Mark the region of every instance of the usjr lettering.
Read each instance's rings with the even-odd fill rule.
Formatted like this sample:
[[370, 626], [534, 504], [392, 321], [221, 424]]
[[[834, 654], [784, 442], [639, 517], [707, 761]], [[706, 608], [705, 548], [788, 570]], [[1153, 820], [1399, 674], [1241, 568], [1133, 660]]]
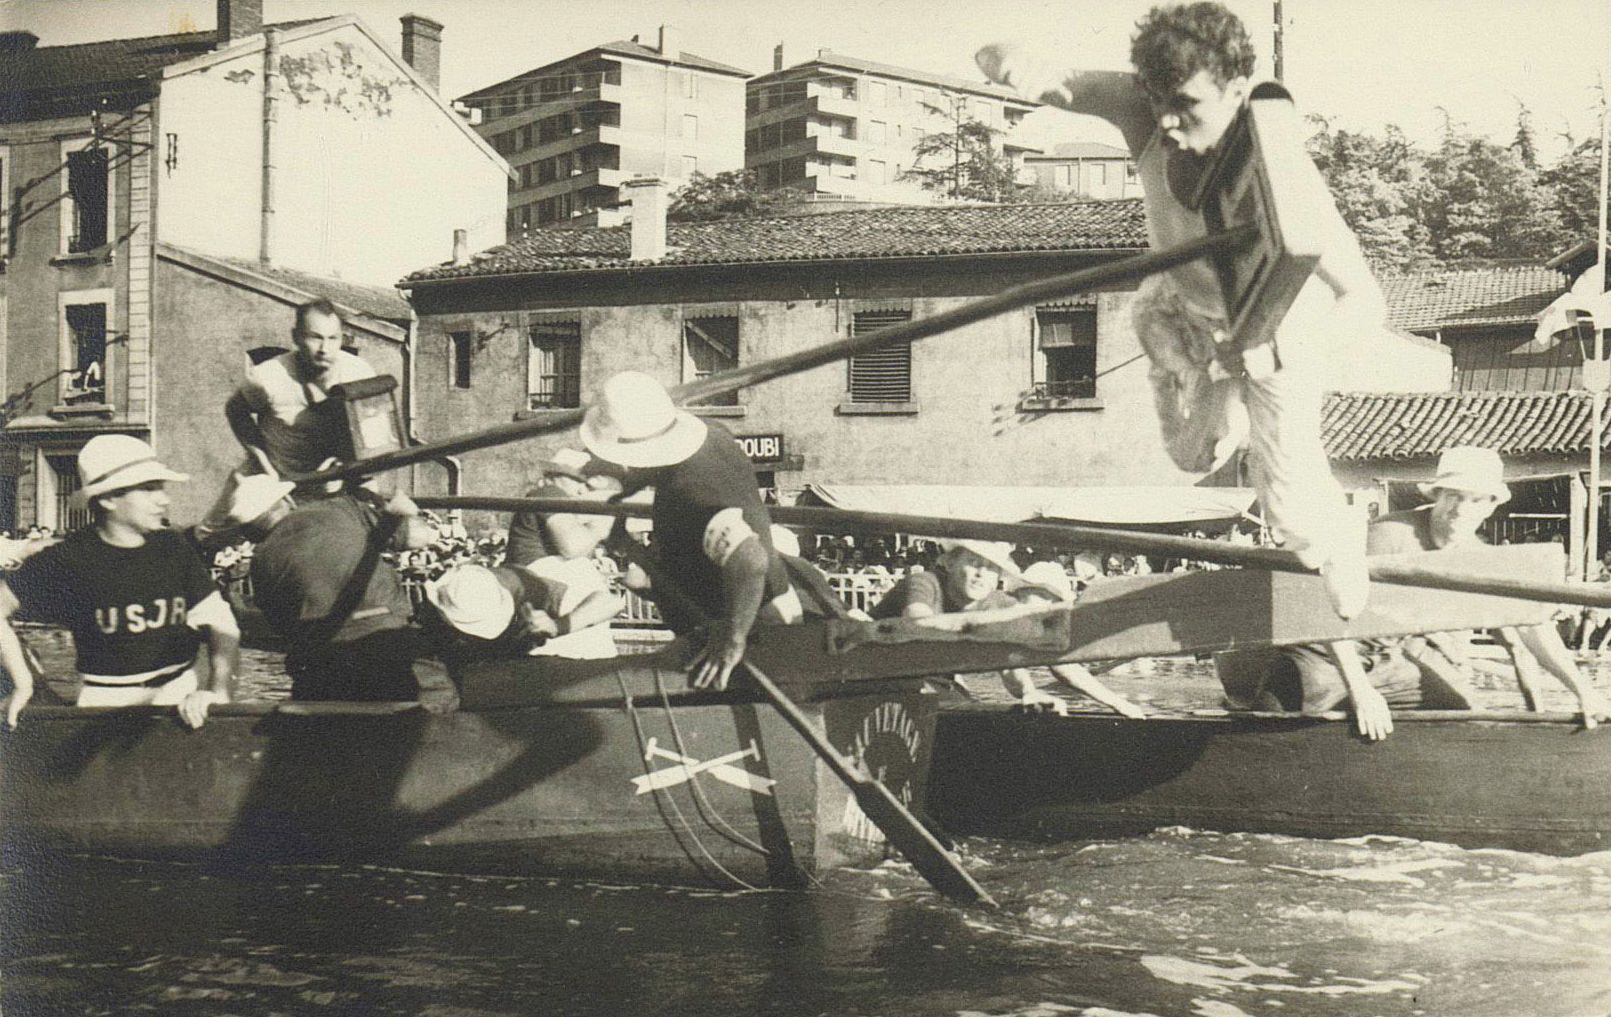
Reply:
[[114, 635], [122, 631], [133, 634], [185, 623], [187, 615], [187, 599], [181, 595], [171, 598], [157, 598], [148, 605], [139, 603], [95, 609], [96, 625], [103, 634]]

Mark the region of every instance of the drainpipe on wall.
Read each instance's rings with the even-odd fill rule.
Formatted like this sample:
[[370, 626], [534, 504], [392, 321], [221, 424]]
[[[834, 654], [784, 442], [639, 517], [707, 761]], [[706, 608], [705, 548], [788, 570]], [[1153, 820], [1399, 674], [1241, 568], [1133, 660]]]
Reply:
[[[411, 306], [409, 323], [405, 339], [405, 355], [403, 363], [403, 409], [405, 438], [411, 447], [426, 443], [415, 431], [417, 415], [417, 371], [416, 360], [418, 336], [418, 318]], [[457, 456], [443, 456], [436, 460], [443, 465], [447, 475], [447, 495], [454, 496], [461, 494], [462, 465]], [[409, 471], [410, 490], [415, 493], [418, 489], [418, 464], [410, 464]], [[449, 517], [458, 520], [462, 514], [459, 510], [451, 510]]]
[[265, 32], [263, 83], [264, 87], [263, 112], [261, 217], [259, 260], [267, 264], [272, 261], [272, 242], [275, 184], [274, 145], [280, 78], [278, 70], [279, 30], [270, 27]]

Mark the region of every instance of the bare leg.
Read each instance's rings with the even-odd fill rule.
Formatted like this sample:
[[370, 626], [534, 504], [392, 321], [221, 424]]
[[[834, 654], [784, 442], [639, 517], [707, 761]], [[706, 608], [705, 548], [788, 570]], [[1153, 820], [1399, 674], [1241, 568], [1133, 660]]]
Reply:
[[1508, 637], [1514, 634], [1543, 667], [1570, 689], [1577, 698], [1586, 728], [1592, 728], [1603, 722], [1611, 722], [1611, 708], [1604, 696], [1579, 674], [1576, 664], [1554, 628], [1549, 623], [1501, 630], [1501, 637], [1509, 644]]

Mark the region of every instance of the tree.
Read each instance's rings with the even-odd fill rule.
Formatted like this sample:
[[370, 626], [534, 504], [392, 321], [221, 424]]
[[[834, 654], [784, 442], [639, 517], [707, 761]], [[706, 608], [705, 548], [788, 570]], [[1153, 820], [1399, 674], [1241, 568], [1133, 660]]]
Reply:
[[1439, 148], [1425, 158], [1426, 183], [1416, 217], [1432, 239], [1433, 254], [1441, 260], [1539, 258], [1558, 252], [1567, 242], [1567, 232], [1549, 189], [1541, 184], [1539, 172], [1527, 166], [1515, 150], [1476, 136], [1450, 123]]
[[1416, 218], [1423, 181], [1419, 157], [1398, 127], [1389, 126], [1380, 138], [1344, 130], [1334, 130], [1324, 118], [1310, 117], [1320, 128], [1309, 140], [1308, 149], [1333, 194], [1342, 217], [1358, 238], [1364, 253], [1372, 263], [1390, 270], [1402, 270], [1429, 259], [1432, 253], [1428, 231]]
[[1592, 138], [1576, 145], [1554, 165], [1540, 174], [1541, 183], [1550, 190], [1554, 209], [1570, 242], [1593, 239], [1600, 227], [1596, 207], [1599, 184], [1599, 138]]
[[749, 217], [780, 213], [799, 200], [799, 194], [786, 188], [762, 189], [754, 170], [732, 170], [708, 176], [696, 171], [685, 185], [672, 194], [667, 218], [672, 221], [706, 221], [742, 217]]
[[1018, 193], [1017, 169], [996, 141], [1001, 131], [966, 115], [960, 101], [954, 101], [948, 108], [925, 103], [927, 109], [950, 120], [951, 130], [927, 134], [914, 145], [914, 165], [901, 174], [901, 179], [918, 182], [924, 189], [945, 194], [953, 199], [992, 202], [1014, 201]]

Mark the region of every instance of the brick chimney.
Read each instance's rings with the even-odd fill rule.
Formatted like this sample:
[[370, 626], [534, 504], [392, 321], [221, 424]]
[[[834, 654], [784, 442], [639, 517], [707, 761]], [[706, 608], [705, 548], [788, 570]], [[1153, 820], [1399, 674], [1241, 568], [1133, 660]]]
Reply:
[[258, 34], [263, 30], [263, 0], [216, 0], [217, 17], [216, 46], [223, 47], [241, 38]]
[[773, 70], [778, 71], [784, 69], [784, 44], [780, 42], [774, 49], [773, 54]]
[[402, 57], [423, 79], [434, 90], [439, 90], [441, 37], [443, 25], [431, 19], [414, 14], [401, 16], [402, 32]]
[[667, 249], [667, 237], [666, 218], [668, 206], [668, 189], [666, 181], [653, 177], [638, 177], [626, 181], [622, 184], [631, 207], [630, 236], [630, 258], [635, 261], [657, 260], [665, 256]]
[[679, 34], [675, 27], [662, 24], [659, 28], [659, 52], [661, 56], [674, 61], [680, 59], [681, 55]]

